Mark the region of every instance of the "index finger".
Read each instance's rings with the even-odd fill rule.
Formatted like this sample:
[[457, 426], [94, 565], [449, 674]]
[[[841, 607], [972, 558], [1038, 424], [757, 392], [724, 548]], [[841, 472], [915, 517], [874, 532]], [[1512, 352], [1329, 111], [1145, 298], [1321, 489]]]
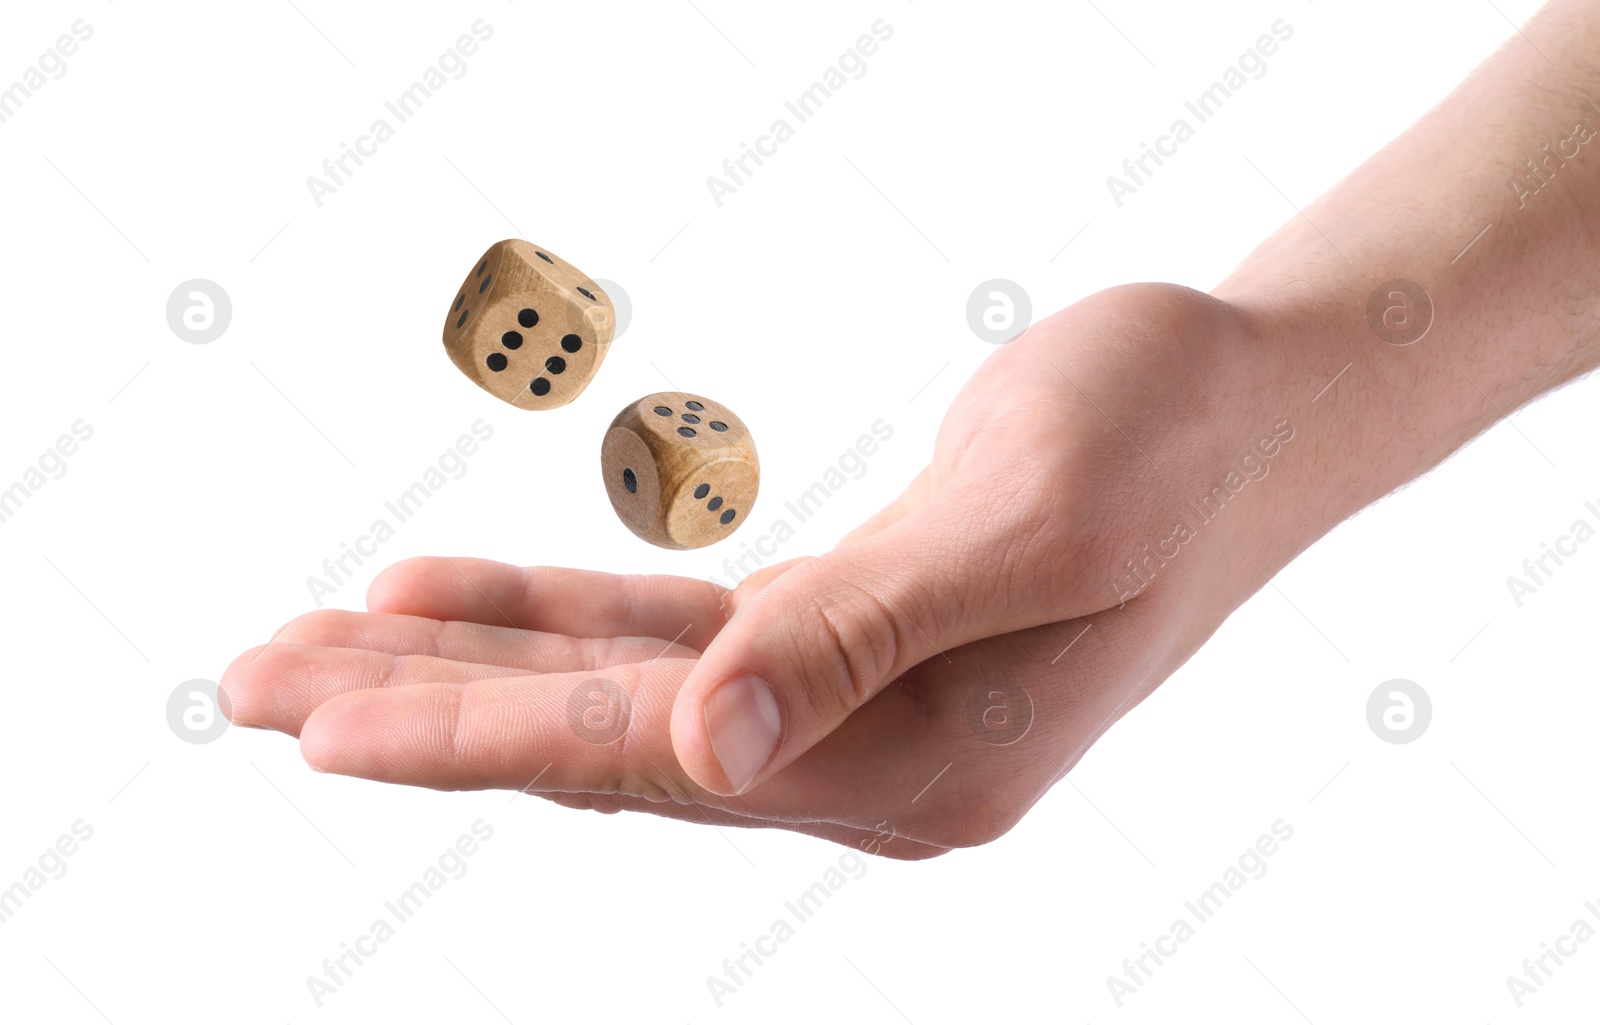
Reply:
[[556, 567], [519, 567], [494, 561], [469, 558], [424, 557], [405, 560], [381, 572], [368, 589], [369, 611], [502, 626], [580, 637], [648, 636], [671, 640], [699, 651], [707, 646], [732, 612], [725, 602], [727, 591], [708, 581], [665, 575], [624, 575]]

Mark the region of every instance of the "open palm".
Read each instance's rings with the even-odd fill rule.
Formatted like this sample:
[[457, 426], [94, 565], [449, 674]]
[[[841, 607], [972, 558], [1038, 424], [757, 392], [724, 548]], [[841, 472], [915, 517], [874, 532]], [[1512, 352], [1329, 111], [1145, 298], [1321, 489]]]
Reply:
[[[1247, 361], [1250, 333], [1235, 310], [1176, 286], [1131, 286], [1085, 300], [1002, 348], [976, 373], [947, 414], [932, 462], [899, 499], [826, 554], [767, 568], [731, 592], [685, 577], [616, 575], [454, 558], [410, 559], [383, 572], [368, 591], [368, 613], [322, 610], [295, 619], [267, 645], [241, 654], [222, 681], [231, 719], [299, 736], [306, 761], [323, 771], [441, 789], [518, 788], [575, 809], [647, 811], [715, 825], [778, 826], [894, 857], [921, 858], [994, 839], [1014, 825], [1108, 727], [1178, 667], [1250, 591], [1229, 551], [1243, 516], [1130, 595], [1124, 564], [1168, 529], [1176, 496], [1200, 492], [1268, 416], [1236, 367]], [[748, 780], [735, 780], [719, 760], [710, 695], [730, 674], [759, 672], [775, 694], [781, 741]]]

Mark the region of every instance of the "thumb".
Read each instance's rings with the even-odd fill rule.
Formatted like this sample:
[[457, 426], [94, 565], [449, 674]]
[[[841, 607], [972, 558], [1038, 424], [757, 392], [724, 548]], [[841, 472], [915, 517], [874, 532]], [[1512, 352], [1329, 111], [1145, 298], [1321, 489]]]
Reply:
[[993, 509], [969, 511], [934, 502], [878, 531], [848, 540], [826, 555], [799, 562], [750, 593], [743, 585], [732, 616], [700, 658], [676, 697], [671, 723], [674, 750], [685, 771], [701, 786], [722, 796], [743, 793], [786, 766], [836, 728], [852, 712], [913, 666], [977, 639], [1053, 621], [1045, 594], [1024, 601], [1025, 590], [1007, 594], [1022, 576], [1037, 578], [1038, 565], [1022, 575], [1003, 565], [1029, 547], [1015, 542], [1021, 525], [996, 516]]

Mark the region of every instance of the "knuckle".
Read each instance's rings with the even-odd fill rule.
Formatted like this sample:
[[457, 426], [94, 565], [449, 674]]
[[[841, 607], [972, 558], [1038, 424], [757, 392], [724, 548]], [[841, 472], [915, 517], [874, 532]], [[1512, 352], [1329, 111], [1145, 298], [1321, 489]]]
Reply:
[[223, 685], [240, 682], [250, 677], [256, 664], [269, 649], [269, 645], [258, 645], [242, 652], [233, 660], [225, 670], [219, 683]]
[[[801, 678], [815, 714], [830, 721], [857, 709], [875, 695], [891, 672], [904, 645], [898, 618], [881, 598], [865, 588], [838, 580], [832, 587], [814, 589], [808, 596], [809, 614], [799, 618], [800, 628], [808, 635], [796, 639], [801, 651], [809, 657], [820, 653], [831, 657], [831, 664], [801, 666]], [[816, 650], [821, 639], [822, 653]]]
[[932, 842], [951, 848], [977, 847], [993, 842], [1006, 834], [1019, 822], [1026, 810], [1009, 802], [998, 802], [989, 795], [966, 795], [958, 796], [946, 802], [941, 816], [933, 828]]
[[627, 694], [620, 732], [597, 748], [582, 742], [583, 767], [578, 770], [579, 786], [588, 795], [617, 799], [620, 808], [629, 800], [640, 799], [653, 805], [692, 805], [703, 792], [675, 774], [676, 760], [661, 753], [660, 735], [648, 728], [658, 711], [649, 704], [642, 667], [638, 664], [608, 671], [608, 679]]
[[623, 809], [620, 803], [607, 795], [587, 793], [576, 793], [572, 794], [540, 794], [544, 798], [552, 803], [577, 811], [589, 811], [604, 814], [614, 814]]
[[455, 768], [468, 763], [472, 743], [474, 726], [473, 699], [474, 688], [467, 686], [452, 689], [451, 705], [447, 712], [449, 727], [449, 755]]
[[351, 614], [343, 610], [333, 609], [320, 609], [299, 615], [284, 625], [274, 637], [277, 642], [323, 645], [343, 635]]
[[255, 712], [259, 694], [264, 688], [258, 686], [263, 677], [259, 663], [269, 646], [258, 646], [243, 652], [232, 661], [218, 681], [218, 686], [228, 699], [228, 706], [225, 713], [231, 722], [240, 725], [248, 723]]
[[510, 724], [502, 713], [504, 694], [495, 679], [479, 679], [463, 685], [437, 689], [430, 699], [439, 702], [424, 718], [425, 739], [417, 739], [437, 752], [437, 759], [455, 790], [504, 786], [505, 781], [524, 777], [525, 760], [521, 751], [505, 742]]

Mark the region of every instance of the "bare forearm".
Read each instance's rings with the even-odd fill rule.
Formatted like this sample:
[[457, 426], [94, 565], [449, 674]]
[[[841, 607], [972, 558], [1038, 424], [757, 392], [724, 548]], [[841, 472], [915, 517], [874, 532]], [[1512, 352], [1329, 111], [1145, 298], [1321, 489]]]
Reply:
[[1600, 365], [1600, 21], [1600, 9], [1590, 0], [1555, 0], [1432, 112], [1267, 240], [1214, 293], [1248, 311], [1260, 326], [1263, 357], [1281, 390], [1304, 392], [1307, 433], [1292, 455], [1316, 491], [1296, 512], [1299, 530], [1277, 537], [1270, 556], [1281, 564], [1341, 519], [1435, 465], [1467, 440], [1531, 399]]

